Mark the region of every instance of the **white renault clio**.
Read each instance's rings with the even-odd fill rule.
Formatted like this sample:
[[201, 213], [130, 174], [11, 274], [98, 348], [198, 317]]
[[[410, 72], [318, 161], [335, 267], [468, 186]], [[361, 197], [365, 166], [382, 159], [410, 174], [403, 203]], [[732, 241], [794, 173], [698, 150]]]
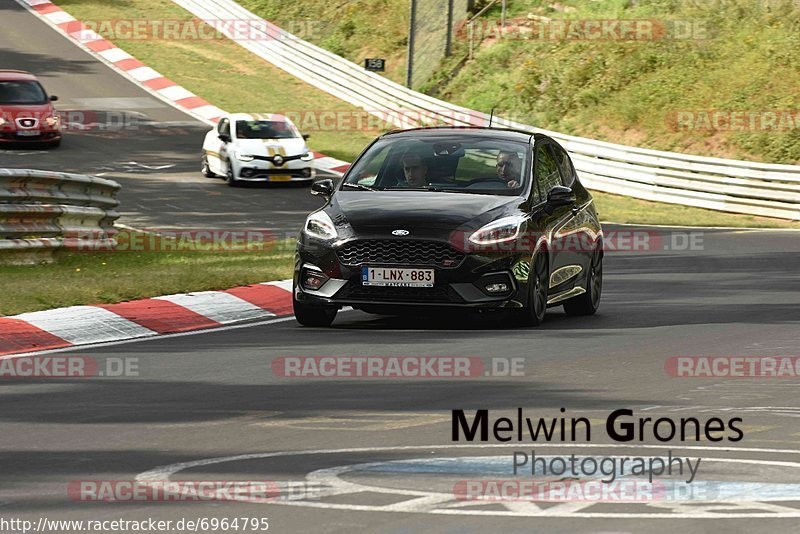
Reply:
[[311, 183], [315, 176], [313, 155], [306, 144], [307, 135], [302, 135], [291, 121], [282, 115], [272, 114], [246, 114], [238, 113], [223, 116], [215, 128], [206, 134], [203, 146], [202, 161], [202, 172], [206, 177], [222, 176], [231, 187], [244, 182], [294, 182], [301, 181]]

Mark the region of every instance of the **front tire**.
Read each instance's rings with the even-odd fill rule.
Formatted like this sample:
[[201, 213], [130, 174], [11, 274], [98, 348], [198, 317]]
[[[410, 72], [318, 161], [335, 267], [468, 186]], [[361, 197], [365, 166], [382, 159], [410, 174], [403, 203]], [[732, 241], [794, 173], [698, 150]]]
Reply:
[[208, 161], [207, 156], [203, 155], [201, 159], [201, 171], [204, 176], [208, 178], [212, 178], [217, 177], [215, 173], [211, 171]]
[[594, 315], [599, 307], [600, 299], [602, 291], [602, 281], [603, 257], [602, 250], [599, 248], [594, 251], [586, 280], [586, 292], [565, 302], [564, 309], [566, 314], [572, 316], [581, 316]]
[[529, 273], [528, 286], [528, 305], [521, 312], [521, 323], [525, 326], [539, 326], [544, 320], [546, 314], [549, 283], [549, 271], [548, 258], [545, 252], [540, 252], [535, 256], [532, 268]]
[[235, 177], [232, 165], [228, 162], [227, 166], [226, 175], [226, 181], [228, 186], [233, 187], [238, 187], [239, 181]]
[[293, 307], [295, 318], [302, 326], [313, 327], [327, 327], [331, 325], [337, 315], [338, 309], [312, 305], [299, 302], [293, 295]]

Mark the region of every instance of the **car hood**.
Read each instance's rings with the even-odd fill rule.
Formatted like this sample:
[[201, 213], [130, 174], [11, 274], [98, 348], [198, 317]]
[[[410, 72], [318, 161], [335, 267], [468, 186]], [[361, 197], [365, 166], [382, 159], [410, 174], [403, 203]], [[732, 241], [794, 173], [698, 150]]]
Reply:
[[270, 156], [276, 154], [280, 154], [283, 149], [283, 155], [289, 156], [307, 153], [307, 149], [305, 142], [302, 138], [291, 138], [289, 139], [238, 139], [236, 142], [236, 147], [246, 153], [263, 156]]
[[402, 229], [411, 231], [416, 236], [429, 235], [431, 230], [446, 230], [453, 231], [457, 229], [476, 228], [498, 217], [517, 212], [524, 199], [514, 196], [450, 193], [440, 193], [424, 191], [393, 191], [382, 192], [340, 191], [335, 194], [331, 201], [330, 214], [334, 220], [342, 221], [342, 215], [356, 233], [381, 229], [391, 230]]

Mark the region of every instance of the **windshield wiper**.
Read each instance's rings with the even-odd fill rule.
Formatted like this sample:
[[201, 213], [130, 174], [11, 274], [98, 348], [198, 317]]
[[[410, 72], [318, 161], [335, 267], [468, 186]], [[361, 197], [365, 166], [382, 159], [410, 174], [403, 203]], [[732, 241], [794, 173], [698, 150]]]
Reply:
[[346, 182], [342, 184], [342, 187], [347, 187], [361, 190], [374, 191], [380, 190], [373, 187], [362, 184], [352, 183], [351, 183]]

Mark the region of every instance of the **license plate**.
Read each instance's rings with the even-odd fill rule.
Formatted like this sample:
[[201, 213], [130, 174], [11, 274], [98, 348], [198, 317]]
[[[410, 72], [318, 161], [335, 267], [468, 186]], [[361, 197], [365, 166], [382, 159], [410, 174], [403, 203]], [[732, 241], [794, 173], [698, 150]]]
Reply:
[[40, 131], [36, 130], [22, 130], [17, 132], [17, 135], [21, 137], [29, 137], [38, 136], [40, 135]]
[[268, 177], [268, 181], [273, 182], [287, 182], [291, 181], [291, 176], [287, 175], [271, 175]]
[[419, 287], [434, 287], [434, 269], [393, 268], [377, 267], [362, 267], [362, 285], [367, 286]]

